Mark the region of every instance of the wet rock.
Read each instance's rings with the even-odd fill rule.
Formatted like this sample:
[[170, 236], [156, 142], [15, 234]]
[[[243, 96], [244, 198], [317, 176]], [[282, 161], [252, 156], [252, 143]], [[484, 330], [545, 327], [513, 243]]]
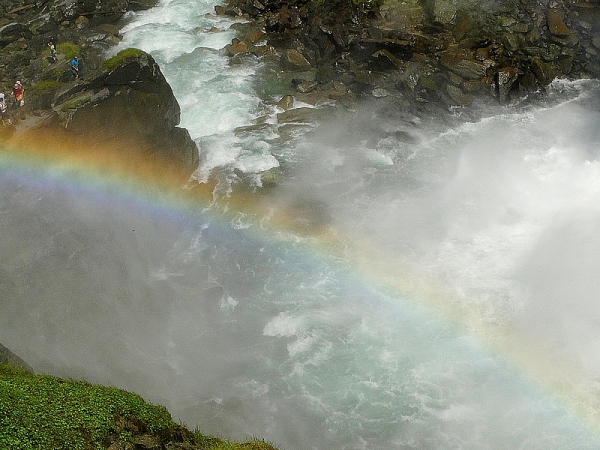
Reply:
[[250, 135], [257, 132], [269, 132], [273, 130], [273, 125], [268, 123], [256, 123], [256, 124], [245, 126], [235, 128], [234, 132], [236, 136], [245, 136]]
[[279, 180], [279, 168], [273, 168], [261, 173], [260, 177], [261, 185], [266, 188], [273, 187], [277, 185]]
[[452, 30], [452, 34], [457, 42], [461, 41], [469, 31], [472, 25], [473, 25], [473, 21], [469, 13], [464, 12], [464, 13], [458, 15], [456, 22]]
[[547, 13], [547, 22], [548, 28], [551, 34], [559, 37], [568, 36], [572, 33], [571, 32], [563, 20], [564, 15], [560, 11], [556, 9], [549, 9]]
[[246, 42], [237, 40], [236, 38], [232, 43], [232, 44], [226, 46], [226, 50], [229, 55], [232, 56], [236, 55], [240, 53], [244, 53], [248, 52], [249, 48]]
[[388, 61], [394, 66], [399, 69], [405, 68], [405, 63], [399, 58], [394, 55], [388, 50], [384, 48], [377, 51], [371, 56], [374, 58], [384, 58]]
[[378, 98], [384, 98], [389, 96], [390, 95], [389, 91], [383, 88], [378, 88], [380, 87], [373, 89], [372, 94], [373, 97]]
[[311, 64], [301, 52], [295, 49], [289, 49], [285, 51], [285, 59], [288, 63], [297, 68], [305, 70], [311, 68]]
[[278, 121], [280, 124], [285, 123], [305, 123], [314, 122], [316, 118], [315, 117], [317, 109], [312, 108], [302, 107], [288, 110], [282, 113], [278, 113], [277, 116]]
[[278, 107], [284, 110], [287, 110], [293, 107], [294, 101], [294, 97], [291, 95], [285, 95], [277, 104]]
[[296, 84], [296, 90], [301, 93], [306, 93], [310, 92], [314, 90], [318, 87], [318, 82], [314, 81], [310, 82], [303, 82]]
[[79, 29], [86, 27], [89, 25], [89, 19], [85, 16], [79, 16], [75, 21], [75, 26]]
[[446, 90], [448, 94], [452, 100], [455, 105], [460, 106], [469, 106], [472, 102], [472, 97], [466, 94], [459, 88], [455, 86], [451, 85], [447, 85]]
[[510, 91], [514, 84], [517, 80], [518, 76], [518, 70], [512, 67], [507, 67], [502, 69], [501, 69], [496, 73], [496, 77], [495, 81], [496, 85], [496, 90], [500, 103], [506, 103], [508, 100]]
[[137, 149], [145, 155], [145, 159], [159, 161], [163, 166], [165, 179], [186, 181], [199, 164], [198, 149], [187, 130], [177, 127], [180, 120], [180, 107], [157, 64], [151, 56], [138, 50], [130, 53], [124, 51], [111, 60], [99, 71], [90, 73], [87, 77], [56, 92], [53, 108], [54, 113], [40, 125], [40, 132], [47, 132], [59, 139], [64, 135], [97, 145], [107, 145], [117, 148]]
[[531, 69], [537, 78], [541, 83], [545, 85], [552, 81], [559, 73], [555, 66], [547, 63], [543, 61], [538, 58], [534, 58], [531, 64]]
[[9, 23], [0, 27], [0, 45], [4, 46], [17, 40], [24, 37], [26, 38], [30, 36], [30, 32], [29, 28], [25, 25], [20, 23], [12, 22], [14, 23]]
[[259, 41], [263, 38], [264, 38], [266, 34], [264, 30], [265, 29], [257, 29], [248, 33], [245, 37], [249, 42], [254, 43], [258, 42]]
[[451, 25], [455, 23], [458, 12], [458, 2], [455, 0], [435, 0], [433, 6], [433, 21], [445, 26]]
[[443, 65], [462, 78], [472, 80], [479, 79], [485, 76], [486, 72], [486, 65], [480, 61], [468, 57], [461, 54], [448, 51], [443, 54], [440, 61], [442, 65]]

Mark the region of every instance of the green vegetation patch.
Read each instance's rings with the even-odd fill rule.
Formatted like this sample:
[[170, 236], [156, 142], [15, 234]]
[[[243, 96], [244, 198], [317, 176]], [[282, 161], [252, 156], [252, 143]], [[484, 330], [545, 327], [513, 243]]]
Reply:
[[56, 45], [57, 53], [63, 54], [65, 55], [65, 59], [70, 60], [75, 56], [79, 56], [80, 50], [79, 46], [71, 42], [63, 42]]
[[39, 81], [32, 85], [31, 89], [37, 92], [43, 92], [57, 89], [62, 87], [66, 85], [66, 83], [58, 81], [52, 80], [45, 80], [43, 81]]
[[84, 381], [69, 380], [46, 375], [32, 375], [23, 369], [0, 363], [0, 449], [21, 450], [84, 450], [105, 449], [115, 442], [129, 442], [134, 445], [145, 441], [144, 448], [150, 442], [153, 448], [165, 448], [169, 442], [185, 442], [184, 448], [200, 450], [276, 450], [272, 445], [257, 439], [242, 444], [229, 442], [218, 438], [204, 435], [197, 431], [192, 433], [182, 426], [177, 425], [164, 407], [147, 403], [138, 395], [120, 389], [91, 384]]
[[119, 52], [118, 54], [103, 63], [103, 68], [110, 70], [115, 69], [126, 61], [132, 59], [136, 59], [144, 55], [146, 53], [141, 50], [134, 48], [129, 48]]
[[0, 448], [16, 450], [43, 449], [68, 449], [75, 450], [107, 448], [103, 443], [107, 436], [118, 434], [121, 440], [133, 440], [133, 427], [125, 425], [134, 422], [136, 430], [143, 429], [153, 433], [166, 432], [176, 426], [167, 410], [163, 407], [146, 403], [140, 396], [119, 389], [90, 384], [84, 381], [66, 380], [44, 375], [31, 375], [25, 371], [11, 366], [0, 365]]
[[84, 92], [83, 94], [71, 99], [60, 105], [60, 110], [63, 111], [70, 109], [77, 109], [82, 107], [88, 103], [92, 100], [94, 96], [93, 92]]

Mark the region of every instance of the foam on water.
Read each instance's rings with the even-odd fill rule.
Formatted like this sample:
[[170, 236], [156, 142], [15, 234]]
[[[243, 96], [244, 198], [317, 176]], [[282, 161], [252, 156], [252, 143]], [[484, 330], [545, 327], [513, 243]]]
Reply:
[[253, 119], [264, 112], [264, 108], [253, 90], [253, 77], [257, 67], [252, 65], [250, 61], [243, 65], [231, 65], [222, 50], [236, 34], [230, 28], [234, 21], [214, 15], [214, 4], [209, 2], [164, 1], [151, 10], [138, 13], [130, 13], [122, 30], [124, 39], [118, 46], [111, 50], [111, 54], [128, 47], [136, 47], [148, 52], [156, 59], [173, 90], [182, 110], [181, 126], [188, 129], [193, 139], [197, 141], [201, 151], [202, 165], [197, 177], [202, 180], [216, 167], [235, 167], [250, 171], [261, 171], [277, 166], [279, 162], [269, 153], [265, 153], [261, 149], [253, 150], [253, 142], [237, 137], [232, 131], [237, 127], [251, 124]]

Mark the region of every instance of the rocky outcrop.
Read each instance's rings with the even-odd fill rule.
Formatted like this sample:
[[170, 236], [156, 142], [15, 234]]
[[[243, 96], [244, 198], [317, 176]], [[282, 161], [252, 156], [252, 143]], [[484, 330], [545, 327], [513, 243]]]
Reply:
[[177, 127], [180, 120], [180, 107], [170, 87], [153, 58], [145, 52], [129, 49], [120, 53], [84, 80], [78, 81], [56, 91], [51, 106], [53, 114], [40, 125], [47, 133], [60, 130], [69, 134], [72, 139], [83, 138], [101, 146], [124, 146], [136, 149], [148, 160], [158, 162], [163, 170], [175, 178], [186, 180], [198, 166], [198, 151], [187, 130]]
[[[186, 130], [178, 127], [180, 116], [179, 105], [158, 66], [151, 56], [138, 50], [130, 49], [105, 62], [105, 50], [118, 43], [121, 37], [115, 23], [126, 11], [152, 6], [157, 0], [106, 0], [102, 1], [72, 0], [44, 0], [36, 2], [25, 0], [25, 4], [6, 2], [0, 8], [0, 74], [1, 92], [8, 92], [16, 79], [20, 79], [26, 88], [26, 107], [11, 110], [13, 123], [5, 124], [0, 131], [0, 139], [5, 141], [10, 138], [12, 143], [27, 144], [43, 135], [44, 143], [61, 149], [65, 146], [91, 148], [110, 148], [121, 163], [132, 160], [129, 170], [137, 171], [144, 160], [159, 167], [155, 170], [163, 181], [169, 179], [185, 182], [198, 166], [198, 149]], [[41, 115], [45, 119], [25, 133], [19, 134], [13, 125], [30, 115]], [[72, 55], [79, 55], [81, 76], [75, 81], [69, 71], [69, 61]], [[59, 50], [59, 59], [55, 62], [49, 58], [48, 44], [51, 39]]]

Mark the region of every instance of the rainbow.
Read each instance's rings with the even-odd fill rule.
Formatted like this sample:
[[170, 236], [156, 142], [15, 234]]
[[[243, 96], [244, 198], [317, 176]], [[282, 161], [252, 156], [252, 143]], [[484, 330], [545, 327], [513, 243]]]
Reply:
[[[487, 326], [477, 313], [460, 307], [458, 302], [448, 300], [452, 295], [448, 289], [434, 280], [417, 275], [394, 255], [382, 255], [379, 248], [376, 255], [366, 237], [342, 236], [334, 230], [324, 229], [314, 234], [301, 236], [306, 251], [315, 257], [341, 257], [350, 261], [359, 278], [396, 298], [407, 299], [416, 308], [435, 318], [442, 326], [450, 324], [456, 333], [474, 336], [484, 349], [506, 361], [525, 376], [545, 388], [549, 395], [560, 400], [568, 410], [575, 412], [595, 433], [600, 435], [600, 400], [595, 394], [594, 380], [587, 379], [578, 368], [551, 356], [551, 350], [505, 326]], [[142, 152], [121, 145], [101, 147], [81, 141], [74, 142], [62, 135], [38, 133], [26, 138], [11, 139], [0, 148], [0, 180], [24, 182], [42, 191], [56, 186], [108, 202], [133, 202], [137, 205], [174, 218], [189, 211], [206, 210], [215, 204], [214, 193], [216, 182], [188, 184], [185, 190], [180, 182], [163, 178], [160, 161], [147, 161]], [[247, 233], [259, 233], [261, 239], [273, 239], [276, 234], [298, 234], [291, 225], [294, 221], [283, 206], [274, 213], [265, 200], [253, 197], [251, 193], [242, 192], [229, 198], [226, 207], [210, 209], [217, 219], [224, 222], [237, 212], [248, 214], [260, 225], [249, 229]]]

